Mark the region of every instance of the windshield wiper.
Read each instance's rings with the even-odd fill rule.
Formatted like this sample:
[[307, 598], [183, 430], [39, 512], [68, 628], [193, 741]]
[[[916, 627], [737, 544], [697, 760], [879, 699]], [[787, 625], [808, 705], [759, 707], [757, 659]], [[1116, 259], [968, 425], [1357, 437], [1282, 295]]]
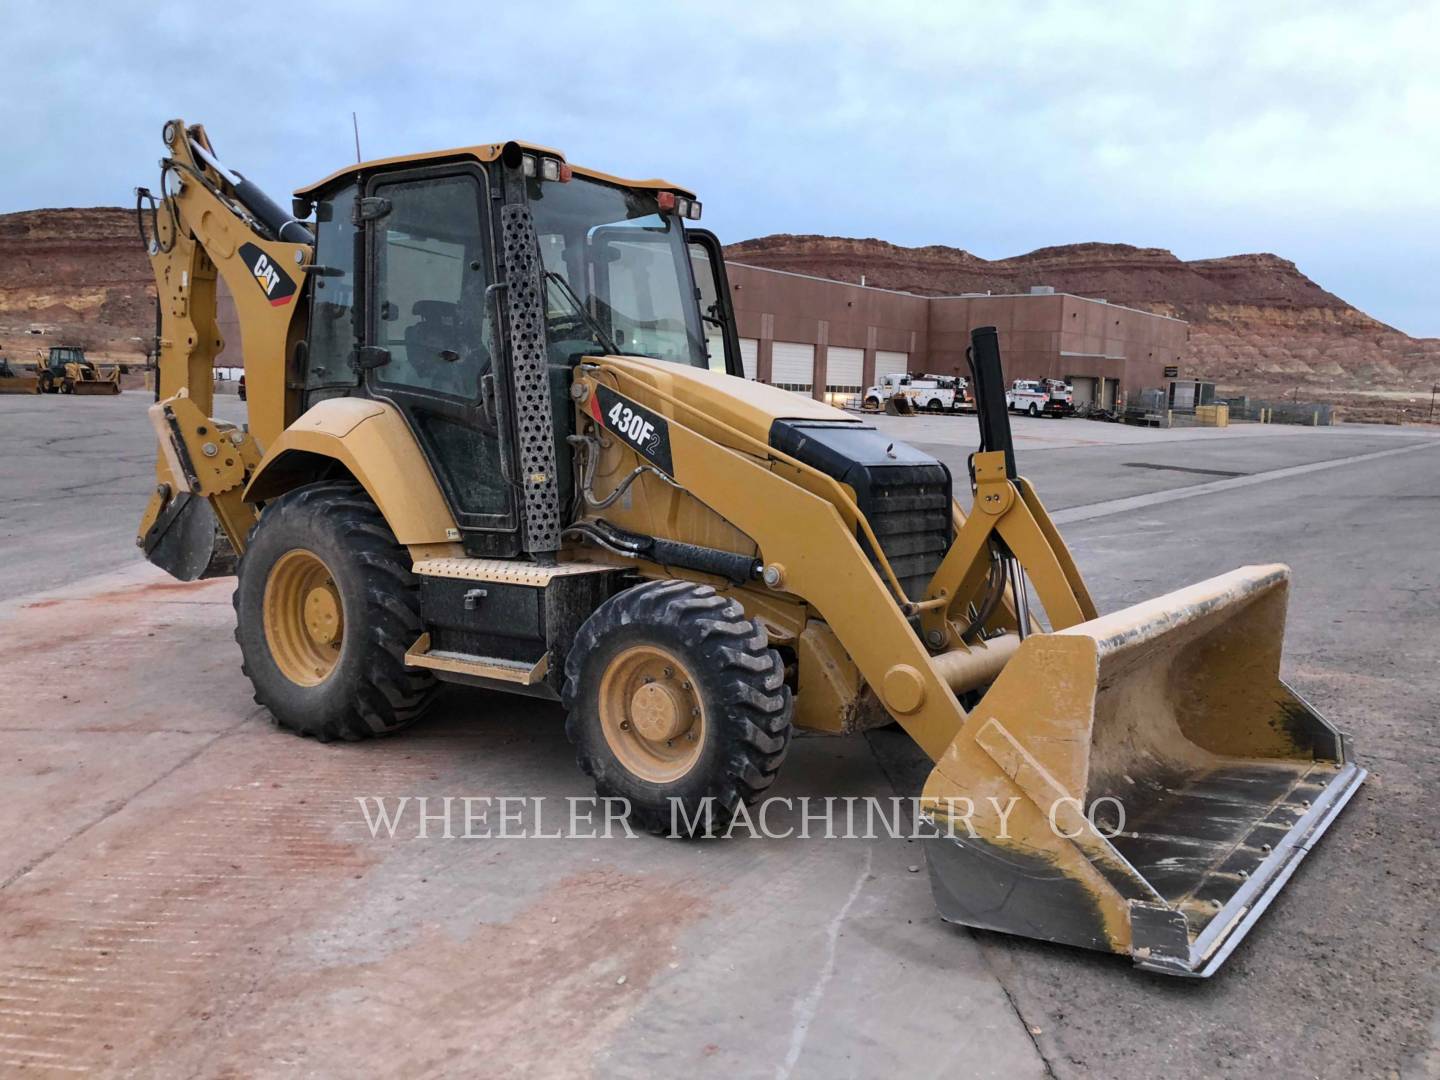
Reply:
[[568, 299], [576, 311], [593, 332], [599, 344], [611, 355], [623, 355], [600, 324], [588, 310], [565, 278], [555, 271], [547, 270], [545, 274], [546, 279], [559, 285], [562, 292]]

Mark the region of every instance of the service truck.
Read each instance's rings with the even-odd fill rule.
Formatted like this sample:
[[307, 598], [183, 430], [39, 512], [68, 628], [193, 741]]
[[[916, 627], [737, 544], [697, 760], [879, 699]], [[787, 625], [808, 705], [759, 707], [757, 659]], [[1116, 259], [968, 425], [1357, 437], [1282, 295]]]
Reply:
[[1073, 393], [1071, 385], [1060, 380], [1045, 379], [1041, 380], [1015, 380], [1006, 394], [1006, 403], [1009, 410], [1027, 413], [1032, 416], [1048, 415], [1053, 416], [1067, 416], [1073, 414]]
[[876, 385], [868, 387], [863, 397], [864, 408], [879, 409], [892, 397], [898, 394], [909, 398], [914, 408], [934, 412], [956, 411], [970, 404], [967, 379], [946, 375], [897, 373], [881, 375]]

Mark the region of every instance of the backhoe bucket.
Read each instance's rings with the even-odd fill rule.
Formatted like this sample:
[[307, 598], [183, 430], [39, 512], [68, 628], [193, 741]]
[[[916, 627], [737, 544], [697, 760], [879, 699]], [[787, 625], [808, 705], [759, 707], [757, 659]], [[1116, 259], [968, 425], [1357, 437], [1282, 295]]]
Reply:
[[1346, 759], [1345, 739], [1278, 677], [1289, 581], [1286, 566], [1248, 567], [1058, 632], [1028, 636], [975, 709], [926, 782], [923, 807], [940, 835], [926, 840], [933, 888], [943, 918], [967, 925], [1130, 955], [1140, 967], [1178, 975], [1208, 977], [1243, 938], [1367, 775]]
[[172, 498], [168, 494], [152, 496], [152, 502], [157, 512], [150, 527], [137, 540], [148, 560], [179, 580], [191, 581], [235, 574], [238, 560], [232, 545], [222, 529], [208, 500], [181, 491]]

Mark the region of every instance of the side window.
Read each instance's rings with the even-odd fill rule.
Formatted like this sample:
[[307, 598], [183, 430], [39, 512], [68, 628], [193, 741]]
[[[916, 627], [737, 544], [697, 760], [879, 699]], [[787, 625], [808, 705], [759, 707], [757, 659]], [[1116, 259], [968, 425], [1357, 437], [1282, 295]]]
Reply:
[[379, 382], [470, 400], [478, 396], [479, 378], [491, 367], [487, 349], [485, 292], [489, 281], [482, 238], [479, 185], [471, 176], [453, 176], [376, 186], [378, 195], [391, 201], [391, 211], [380, 221], [376, 236], [376, 344], [390, 351], [390, 362], [377, 370]]
[[353, 319], [355, 299], [355, 230], [352, 219], [356, 188], [352, 185], [341, 189], [317, 204], [316, 263], [332, 272], [315, 278], [308, 339], [309, 355], [306, 372], [306, 386], [311, 389], [344, 384], [353, 385], [356, 380], [350, 359], [355, 340]]

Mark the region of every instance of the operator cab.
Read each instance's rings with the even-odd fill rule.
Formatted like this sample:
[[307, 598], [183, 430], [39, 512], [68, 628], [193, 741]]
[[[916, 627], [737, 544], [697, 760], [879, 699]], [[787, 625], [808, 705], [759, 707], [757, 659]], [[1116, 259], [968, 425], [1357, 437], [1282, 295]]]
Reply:
[[[563, 507], [574, 497], [569, 436], [575, 429], [569, 390], [574, 366], [588, 356], [633, 355], [744, 376], [719, 241], [695, 226], [701, 206], [690, 192], [660, 180], [628, 181], [568, 164], [557, 151], [512, 142], [382, 160], [350, 167], [296, 193], [296, 217], [315, 216], [316, 271], [308, 276], [309, 326], [296, 359], [304, 409], [329, 396], [370, 396], [399, 408], [426, 451], [468, 548], [475, 554], [514, 555], [521, 550], [515, 476], [534, 474], [523, 445], [539, 424], [525, 420], [528, 406], [546, 396], [553, 434], [555, 481]], [[527, 383], [532, 374], [545, 381], [548, 394]]]

